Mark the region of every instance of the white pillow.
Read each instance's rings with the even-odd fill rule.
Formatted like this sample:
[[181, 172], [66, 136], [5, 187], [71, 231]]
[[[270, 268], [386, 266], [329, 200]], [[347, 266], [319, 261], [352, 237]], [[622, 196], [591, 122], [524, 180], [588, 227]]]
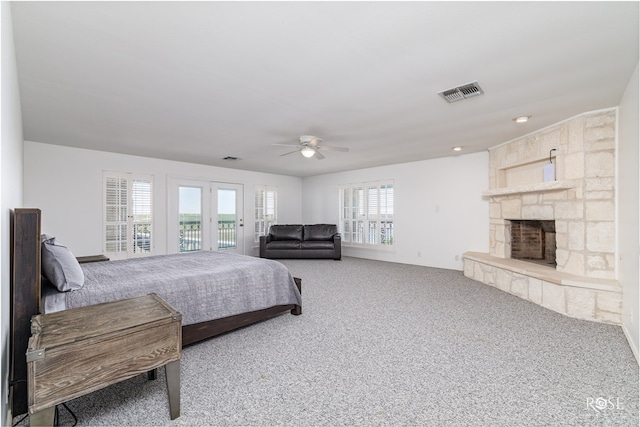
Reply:
[[62, 244], [53, 237], [44, 234], [41, 236], [42, 250], [41, 265], [43, 274], [59, 291], [63, 292], [81, 289], [84, 284], [84, 275], [81, 267], [77, 260], [68, 248]]

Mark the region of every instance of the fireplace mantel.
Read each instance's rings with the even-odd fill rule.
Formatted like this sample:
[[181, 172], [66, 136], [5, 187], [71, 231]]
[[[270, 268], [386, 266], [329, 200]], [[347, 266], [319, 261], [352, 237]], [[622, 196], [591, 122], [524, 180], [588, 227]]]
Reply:
[[485, 197], [510, 196], [510, 195], [539, 192], [537, 193], [556, 191], [567, 189], [574, 188], [575, 184], [571, 181], [567, 180], [557, 181], [544, 182], [533, 184], [522, 185], [514, 187], [504, 188], [498, 188], [485, 191], [481, 194]]

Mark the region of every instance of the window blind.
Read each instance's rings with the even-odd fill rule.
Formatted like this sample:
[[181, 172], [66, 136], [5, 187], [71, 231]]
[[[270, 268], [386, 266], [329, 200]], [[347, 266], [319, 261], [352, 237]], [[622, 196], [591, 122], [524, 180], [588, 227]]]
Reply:
[[393, 246], [394, 224], [393, 220], [394, 210], [394, 181], [373, 182], [341, 185], [339, 191], [340, 219], [339, 223], [340, 231], [344, 243], [356, 246]]
[[260, 237], [267, 234], [270, 226], [277, 223], [277, 187], [265, 186], [260, 186], [254, 186], [254, 242], [258, 244]]
[[112, 172], [105, 172], [103, 176], [104, 190], [104, 213], [103, 222], [104, 226], [103, 247], [104, 253], [116, 258], [125, 258], [133, 255], [152, 252], [152, 230], [153, 226], [152, 203], [152, 176], [135, 176], [131, 174]]

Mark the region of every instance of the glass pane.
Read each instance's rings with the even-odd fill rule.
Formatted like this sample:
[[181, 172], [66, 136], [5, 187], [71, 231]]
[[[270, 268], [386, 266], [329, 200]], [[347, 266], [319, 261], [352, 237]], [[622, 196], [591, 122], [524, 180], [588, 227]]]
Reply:
[[134, 231], [133, 235], [135, 236], [133, 243], [133, 252], [136, 253], [151, 252], [151, 223], [134, 223], [133, 225]]
[[185, 187], [179, 186], [179, 193], [178, 207], [179, 211], [179, 252], [184, 252], [197, 251], [202, 249], [202, 188], [198, 187]]
[[394, 241], [393, 221], [382, 221], [381, 224], [381, 244], [386, 245], [393, 245]]
[[368, 240], [364, 243], [374, 244], [378, 244], [378, 235], [377, 222], [375, 221], [367, 221], [368, 225], [368, 233], [367, 238]]
[[226, 189], [218, 189], [218, 210], [217, 214], [218, 220], [218, 249], [237, 249], [236, 232], [236, 190]]

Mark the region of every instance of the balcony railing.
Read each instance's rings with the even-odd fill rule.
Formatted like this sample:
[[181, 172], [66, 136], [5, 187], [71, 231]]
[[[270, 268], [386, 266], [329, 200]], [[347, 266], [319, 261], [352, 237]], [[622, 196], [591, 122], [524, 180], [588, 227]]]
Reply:
[[381, 245], [390, 246], [394, 244], [394, 224], [392, 220], [380, 221], [381, 222], [373, 221], [359, 220], [355, 221], [347, 220], [342, 223], [343, 227], [344, 242], [349, 243], [369, 245]]
[[202, 237], [201, 234], [201, 221], [180, 221], [179, 228], [179, 252], [186, 252], [201, 250]]
[[[179, 228], [179, 252], [197, 251], [202, 249], [202, 221], [180, 221]], [[217, 234], [218, 236], [218, 249], [233, 249], [237, 247], [236, 234], [236, 224], [235, 220], [222, 220], [218, 222]]]
[[134, 234], [135, 238], [133, 248], [133, 252], [136, 253], [151, 252], [151, 223], [136, 223], [133, 225], [134, 229]]
[[236, 234], [236, 224], [235, 220], [226, 220], [222, 221], [218, 221], [218, 249], [234, 249], [237, 247]]

